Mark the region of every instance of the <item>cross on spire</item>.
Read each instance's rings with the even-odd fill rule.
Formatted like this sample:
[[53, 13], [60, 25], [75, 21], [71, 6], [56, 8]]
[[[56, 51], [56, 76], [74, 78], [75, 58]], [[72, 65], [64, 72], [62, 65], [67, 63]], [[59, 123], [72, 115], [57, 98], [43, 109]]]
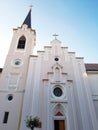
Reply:
[[31, 11], [33, 6], [33, 5], [30, 5], [29, 7]]
[[56, 38], [54, 39], [57, 39], [57, 36], [60, 36], [58, 35], [55, 33], [55, 34], [52, 35]]

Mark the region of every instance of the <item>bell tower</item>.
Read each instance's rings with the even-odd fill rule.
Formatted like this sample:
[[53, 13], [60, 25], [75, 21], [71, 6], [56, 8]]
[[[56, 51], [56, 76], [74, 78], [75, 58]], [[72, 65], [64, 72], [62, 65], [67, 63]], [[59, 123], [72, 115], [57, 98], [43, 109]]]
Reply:
[[10, 48], [8, 54], [6, 58], [5, 64], [3, 70], [0, 81], [1, 82], [0, 87], [0, 101], [1, 105], [0, 110], [0, 129], [5, 130], [19, 130], [20, 124], [20, 117], [22, 110], [22, 106], [25, 89], [25, 85], [27, 76], [29, 60], [30, 55], [33, 54], [33, 50], [36, 43], [36, 32], [35, 30], [31, 28], [31, 9], [30, 9], [21, 27], [19, 27], [15, 29], [13, 29], [13, 36]]

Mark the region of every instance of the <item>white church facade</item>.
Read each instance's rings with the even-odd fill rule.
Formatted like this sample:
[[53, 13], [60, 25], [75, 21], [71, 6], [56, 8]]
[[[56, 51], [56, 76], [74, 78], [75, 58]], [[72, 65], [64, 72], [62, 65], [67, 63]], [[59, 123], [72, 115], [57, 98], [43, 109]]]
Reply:
[[41, 127], [34, 130], [98, 130], [98, 64], [85, 64], [83, 58], [84, 57], [76, 57], [74, 52], [69, 52], [67, 47], [62, 47], [61, 42], [56, 37], [50, 42], [50, 46], [44, 46], [44, 51], [37, 51], [37, 55], [32, 54], [35, 46], [36, 46], [36, 30], [31, 28], [31, 9], [28, 14], [21, 27], [13, 29], [13, 36], [11, 44], [3, 69], [0, 69], [0, 130], [30, 130], [26, 128], [25, 120], [27, 115], [38, 116], [41, 122]]

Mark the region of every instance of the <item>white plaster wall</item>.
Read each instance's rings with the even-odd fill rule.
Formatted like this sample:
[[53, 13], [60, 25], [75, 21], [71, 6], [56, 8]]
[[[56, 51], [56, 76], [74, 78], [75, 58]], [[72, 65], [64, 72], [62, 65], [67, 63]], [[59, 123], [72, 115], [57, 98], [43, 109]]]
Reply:
[[94, 72], [88, 72], [88, 76], [87, 74], [88, 77], [89, 87], [91, 91], [91, 95], [93, 103], [95, 110], [97, 121], [98, 123], [98, 73]]
[[98, 97], [97, 100], [95, 100], [93, 101], [96, 113], [97, 121], [98, 123]]
[[[0, 123], [0, 129], [5, 130], [20, 130], [20, 125], [22, 109], [24, 93], [26, 84], [28, 70], [29, 60], [29, 56], [32, 54], [34, 46], [35, 46], [35, 40], [36, 34], [35, 30], [33, 30], [29, 28], [25, 25], [23, 25], [22, 28], [18, 28], [13, 30], [14, 32], [10, 48], [8, 54], [6, 58], [5, 64], [3, 70], [0, 81], [0, 105], [1, 103], [0, 115], [4, 114], [4, 111], [9, 111], [9, 119], [7, 124], [3, 124], [2, 121], [2, 116]], [[25, 49], [17, 49], [17, 46], [19, 38], [24, 35], [26, 38], [26, 44]], [[8, 102], [6, 98], [6, 93], [9, 93], [14, 95], [14, 100], [13, 98], [12, 102]], [[19, 66], [16, 66], [14, 62], [17, 58], [18, 59], [22, 62], [21, 63]]]
[[[96, 122], [96, 118], [92, 116], [91, 112], [94, 113], [94, 111], [93, 107], [90, 108], [92, 109], [89, 109], [90, 105], [92, 106], [93, 101], [92, 103], [91, 96], [89, 99], [88, 93], [86, 87], [88, 87], [83, 75], [85, 71], [84, 62], [83, 63], [83, 58], [76, 58], [74, 52], [68, 52], [67, 48], [60, 47], [61, 42], [57, 40], [53, 40], [51, 43], [52, 46], [46, 46], [44, 51], [38, 51], [38, 56], [32, 56], [30, 57], [29, 68], [27, 78], [26, 89], [24, 99], [23, 111], [22, 116], [21, 126], [21, 130], [26, 130], [26, 127], [24, 121], [26, 114], [34, 116], [39, 116], [40, 119], [42, 123], [42, 128], [38, 128], [36, 129], [45, 130], [54, 130], [54, 119], [58, 118], [59, 119], [66, 119], [67, 129], [68, 130], [96, 130], [97, 126], [96, 127], [92, 127], [92, 123], [93, 125], [95, 124], [91, 122]], [[55, 84], [58, 84], [65, 87], [64, 92], [66, 96], [66, 97], [62, 96], [61, 98], [54, 98], [54, 96], [52, 96], [53, 92], [52, 91]], [[61, 104], [62, 108], [64, 109], [65, 113], [64, 117], [55, 117], [53, 110], [56, 104]], [[55, 76], [55, 67], [58, 66], [60, 70], [59, 81], [54, 80], [58, 77]], [[60, 60], [56, 62], [54, 59], [56, 57], [60, 58], [58, 59]]]
[[92, 95], [98, 95], [98, 74], [88, 74], [89, 85], [91, 89]]
[[[23, 92], [15, 93], [2, 92], [1, 94], [0, 92], [0, 105], [1, 103], [0, 108], [0, 130], [17, 130], [19, 129], [21, 116], [20, 117], [21, 113], [22, 106], [21, 102], [22, 103], [24, 93]], [[3, 123], [4, 115], [5, 112], [9, 112], [8, 121], [6, 124]], [[12, 101], [8, 101], [7, 97], [8, 95], [9, 94], [13, 94], [13, 99]]]

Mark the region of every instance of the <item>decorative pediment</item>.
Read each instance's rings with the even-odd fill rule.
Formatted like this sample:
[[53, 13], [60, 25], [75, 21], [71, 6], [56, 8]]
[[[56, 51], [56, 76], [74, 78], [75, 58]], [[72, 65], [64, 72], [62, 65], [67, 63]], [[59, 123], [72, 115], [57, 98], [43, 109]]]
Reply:
[[57, 44], [61, 44], [61, 41], [57, 39], [55, 39], [51, 41], [51, 44], [55, 44], [53, 45]]
[[59, 111], [58, 111], [55, 116], [63, 116], [63, 114]]
[[62, 104], [57, 104], [54, 108], [53, 113], [54, 111], [54, 116], [64, 116], [65, 114], [64, 115], [65, 111], [64, 108]]
[[63, 69], [61, 68], [63, 68], [59, 63], [55, 63], [52, 67], [52, 69], [57, 68]]

